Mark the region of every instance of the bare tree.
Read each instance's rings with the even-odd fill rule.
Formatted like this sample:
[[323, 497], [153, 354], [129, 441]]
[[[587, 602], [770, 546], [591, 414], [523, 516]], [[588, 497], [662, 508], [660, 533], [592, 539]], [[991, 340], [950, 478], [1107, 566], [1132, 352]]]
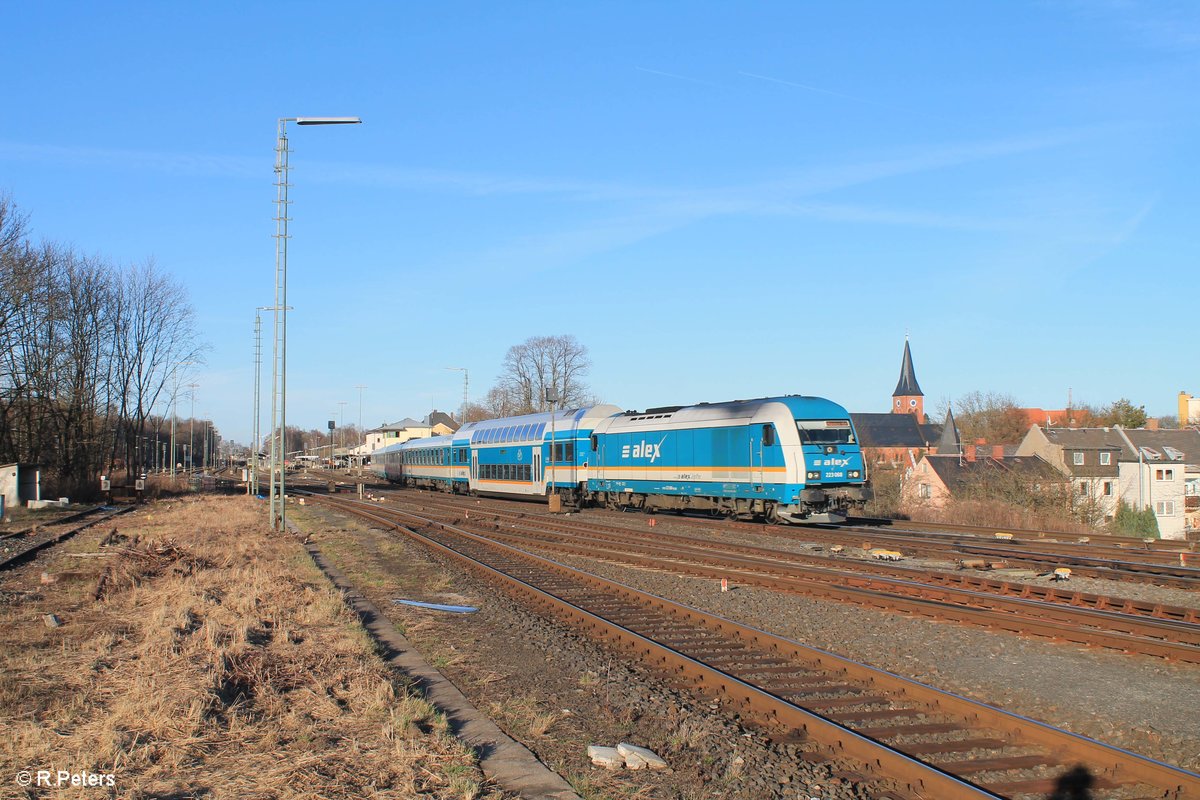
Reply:
[[963, 396], [954, 402], [955, 419], [963, 442], [973, 442], [981, 438], [992, 444], [1018, 444], [1028, 430], [1025, 417], [1017, 403], [1010, 395], [992, 392], [986, 393], [975, 391]]
[[199, 358], [194, 316], [181, 287], [150, 264], [124, 271], [96, 258], [85, 258], [55, 243], [30, 244], [26, 222], [8, 196], [0, 195], [0, 459], [39, 464], [52, 485], [49, 489], [75, 493], [93, 485], [97, 470], [113, 465], [121, 452], [129, 469], [144, 465], [151, 457], [141, 451], [146, 425], [176, 363]]
[[547, 389], [555, 388], [558, 400], [555, 405], [559, 408], [571, 408], [593, 403], [594, 399], [583, 379], [591, 365], [586, 348], [572, 335], [532, 337], [508, 350], [496, 386], [489, 392], [485, 406], [493, 416], [508, 416], [548, 410], [550, 405], [546, 400]]
[[117, 431], [121, 432], [129, 470], [144, 462], [139, 446], [145, 433], [146, 420], [162, 394], [175, 365], [184, 361], [201, 362], [202, 349], [197, 340], [193, 311], [180, 284], [162, 273], [150, 261], [127, 272], [119, 287], [116, 350], [121, 413]]
[[56, 444], [60, 461], [59, 470], [64, 489], [73, 493], [88, 483], [94, 465], [99, 463], [107, 449], [106, 439], [113, 434], [109, 421], [111, 386], [110, 379], [112, 337], [108, 335], [112, 328], [110, 318], [112, 285], [109, 266], [96, 259], [84, 259], [69, 253], [62, 266], [62, 320], [58, 346], [59, 362], [57, 366], [58, 402], [54, 403]]

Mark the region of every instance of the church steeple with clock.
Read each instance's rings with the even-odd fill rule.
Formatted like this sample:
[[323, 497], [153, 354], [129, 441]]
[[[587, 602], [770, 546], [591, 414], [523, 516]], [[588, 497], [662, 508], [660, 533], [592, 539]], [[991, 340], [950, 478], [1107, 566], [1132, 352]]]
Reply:
[[925, 423], [925, 416], [923, 412], [923, 394], [916, 379], [908, 340], [906, 336], [900, 375], [898, 383], [893, 394], [892, 413], [907, 413], [915, 415], [919, 424]]

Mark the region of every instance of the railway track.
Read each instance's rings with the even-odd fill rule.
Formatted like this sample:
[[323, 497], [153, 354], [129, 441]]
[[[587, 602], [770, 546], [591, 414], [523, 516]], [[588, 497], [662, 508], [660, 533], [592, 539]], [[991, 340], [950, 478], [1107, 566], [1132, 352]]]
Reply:
[[[867, 532], [821, 525], [802, 526], [802, 531], [784, 527], [725, 522], [716, 523], [799, 541], [815, 541], [854, 547], [868, 539], [873, 546], [897, 549], [907, 554], [935, 558], [958, 559], [976, 557], [1047, 572], [1063, 566], [1082, 576], [1149, 583], [1188, 589], [1200, 589], [1200, 566], [1180, 565], [1179, 555], [1129, 549], [1103, 550], [1086, 543], [1066, 544], [1040, 540], [1035, 542], [988, 540], [976, 537], [931, 533], [882, 533], [877, 530]], [[715, 524], [707, 520], [697, 520], [698, 524]]]
[[1196, 542], [1181, 540], [1167, 540], [1154, 538], [1095, 533], [1079, 534], [1057, 531], [1024, 529], [1016, 530], [999, 528], [995, 526], [976, 526], [948, 523], [904, 521], [884, 518], [849, 517], [845, 526], [865, 532], [882, 529], [890, 529], [900, 532], [924, 533], [929, 532], [949, 532], [959, 535], [967, 535], [991, 539], [997, 533], [1011, 533], [1017, 537], [1028, 540], [1042, 540], [1068, 542], [1088, 539], [1090, 544], [1141, 550], [1160, 550], [1172, 553], [1197, 551]]
[[[1131, 653], [1156, 656], [1191, 663], [1200, 662], [1200, 609], [1144, 604], [1091, 594], [1091, 605], [1071, 603], [1066, 591], [1048, 589], [1040, 596], [1016, 594], [1022, 585], [995, 581], [995, 593], [956, 585], [949, 574], [726, 543], [656, 532], [649, 542], [642, 533], [574, 521], [491, 510], [474, 510], [473, 524], [498, 521], [504, 526], [490, 535], [517, 546], [661, 569], [715, 579], [726, 578], [747, 585], [853, 603], [881, 609]], [[428, 500], [424, 507], [446, 512], [442, 519], [460, 520], [465, 509]], [[531, 528], [546, 535], [530, 535]], [[522, 532], [511, 533], [513, 524]]]
[[[818, 524], [797, 526], [775, 525], [689, 515], [678, 517], [692, 524], [725, 530], [739, 530], [793, 540], [856, 547], [867, 541], [874, 547], [897, 549], [907, 555], [949, 560], [980, 559], [1046, 572], [1065, 566], [1080, 576], [1114, 580], [1125, 580], [1186, 589], [1200, 589], [1200, 553], [1191, 554], [1189, 542], [1149, 546], [1140, 540], [1123, 537], [1089, 537], [1118, 541], [1121, 546], [1087, 542], [1061, 542], [1041, 532], [1019, 532], [1009, 541], [996, 540], [993, 528], [978, 528], [975, 533], [965, 533], [957, 526], [945, 526], [944, 531], [911, 531]], [[601, 519], [619, 512], [588, 508], [587, 514]]]
[[429, 517], [358, 502], [314, 495], [312, 499], [406, 534], [499, 584], [527, 603], [629, 654], [674, 684], [684, 686], [767, 728], [776, 739], [814, 742], [826, 758], [851, 761], [876, 779], [894, 782], [901, 797], [953, 800], [1000, 797], [1018, 800], [1046, 795], [1074, 780], [1090, 786], [1095, 800], [1124, 800], [1200, 798], [1200, 776], [954, 695], [583, 572], [505, 543]]
[[81, 531], [132, 510], [133, 506], [110, 507], [98, 506], [56, 520], [4, 535], [0, 540], [0, 571], [12, 568], [32, 558], [39, 552], [62, 542]]

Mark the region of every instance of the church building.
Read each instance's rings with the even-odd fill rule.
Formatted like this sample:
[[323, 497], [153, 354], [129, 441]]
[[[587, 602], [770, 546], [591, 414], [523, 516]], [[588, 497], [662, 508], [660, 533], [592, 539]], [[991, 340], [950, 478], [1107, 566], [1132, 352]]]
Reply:
[[937, 447], [942, 432], [941, 426], [928, 424], [924, 411], [924, 396], [916, 377], [910, 345], [906, 336], [899, 378], [891, 399], [891, 408], [889, 413], [851, 413], [852, 419], [868, 464], [875, 465], [914, 466], [923, 454], [933, 452]]

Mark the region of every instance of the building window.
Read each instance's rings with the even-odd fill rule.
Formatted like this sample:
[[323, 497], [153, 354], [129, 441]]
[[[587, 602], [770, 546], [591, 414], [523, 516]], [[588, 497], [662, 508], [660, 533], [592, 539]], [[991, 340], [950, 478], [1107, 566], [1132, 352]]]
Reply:
[[1101, 452], [1099, 455], [1099, 461], [1100, 465], [1107, 466], [1111, 464], [1111, 452]]
[[1103, 481], [1103, 496], [1113, 496], [1113, 485], [1111, 481]]
[[1155, 512], [1156, 516], [1174, 516], [1174, 501], [1159, 501], [1155, 503]]
[[1174, 473], [1173, 469], [1157, 469], [1155, 472], [1155, 481], [1174, 481]]
[[1090, 493], [1088, 484], [1082, 481], [1079, 485], [1079, 494], [1082, 496], [1088, 496]]
[[928, 499], [931, 498], [931, 485], [927, 483], [919, 483], [919, 496], [924, 499]]
[[1077, 466], [1084, 464], [1084, 453], [1080, 451], [1073, 451], [1073, 464]]

